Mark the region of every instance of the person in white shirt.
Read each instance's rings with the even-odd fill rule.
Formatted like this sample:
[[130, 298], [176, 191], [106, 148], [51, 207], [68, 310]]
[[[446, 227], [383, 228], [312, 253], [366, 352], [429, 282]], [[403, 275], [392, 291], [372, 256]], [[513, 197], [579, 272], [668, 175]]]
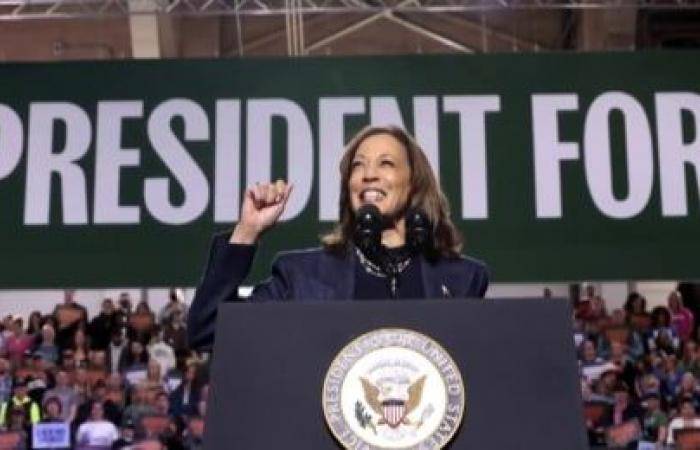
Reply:
[[667, 439], [667, 444], [671, 445], [675, 443], [675, 432], [682, 429], [696, 428], [700, 428], [700, 418], [697, 417], [693, 402], [689, 399], [685, 399], [681, 401], [679, 408], [679, 415], [672, 420], [671, 421], [668, 426]]
[[102, 402], [98, 401], [94, 401], [91, 406], [89, 419], [79, 426], [76, 436], [76, 443], [78, 448], [87, 447], [94, 449], [98, 448], [111, 449], [112, 445], [119, 437], [118, 430], [114, 424], [104, 419], [104, 411]]

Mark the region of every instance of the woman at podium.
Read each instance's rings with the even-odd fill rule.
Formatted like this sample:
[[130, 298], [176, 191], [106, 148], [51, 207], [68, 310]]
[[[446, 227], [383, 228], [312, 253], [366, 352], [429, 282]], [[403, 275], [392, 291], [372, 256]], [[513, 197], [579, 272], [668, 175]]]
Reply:
[[[450, 219], [448, 203], [425, 155], [411, 136], [397, 127], [367, 127], [358, 133], [347, 146], [340, 163], [339, 221], [331, 232], [322, 237], [320, 248], [280, 253], [273, 262], [271, 276], [253, 289], [250, 301], [337, 301], [387, 298], [404, 299], [456, 297], [483, 297], [488, 285], [488, 271], [482, 262], [461, 255], [462, 241], [460, 234]], [[268, 184], [257, 183], [245, 191], [239, 221], [232, 232], [214, 237], [205, 271], [189, 312], [188, 325], [190, 344], [193, 348], [210, 347], [213, 341], [216, 313], [221, 302], [238, 300], [238, 287], [248, 275], [260, 237], [278, 221], [292, 192], [292, 186], [281, 180]]]

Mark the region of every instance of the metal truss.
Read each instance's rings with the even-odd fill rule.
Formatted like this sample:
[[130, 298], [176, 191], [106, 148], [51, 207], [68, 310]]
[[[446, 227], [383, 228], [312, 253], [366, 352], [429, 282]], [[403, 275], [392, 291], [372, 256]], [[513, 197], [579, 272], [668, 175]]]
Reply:
[[304, 16], [323, 14], [363, 14], [372, 15], [465, 12], [479, 12], [499, 10], [532, 10], [637, 9], [700, 10], [700, 0], [0, 0], [0, 20], [12, 20], [32, 18], [91, 18], [123, 16], [141, 14], [161, 14], [207, 16], [217, 15], [248, 16], [286, 16], [290, 31], [302, 26]]

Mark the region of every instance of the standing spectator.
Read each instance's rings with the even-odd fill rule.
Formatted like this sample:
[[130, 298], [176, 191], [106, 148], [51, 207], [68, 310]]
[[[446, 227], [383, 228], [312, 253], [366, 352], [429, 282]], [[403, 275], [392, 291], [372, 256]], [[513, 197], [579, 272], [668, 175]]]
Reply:
[[148, 353], [143, 346], [138, 340], [133, 340], [129, 342], [127, 351], [122, 352], [121, 358], [119, 362], [119, 369], [120, 373], [124, 374], [128, 381], [132, 384], [145, 379], [149, 357]]
[[13, 386], [13, 396], [7, 401], [0, 406], [0, 425], [4, 425], [8, 423], [9, 419], [9, 415], [11, 411], [17, 408], [24, 410], [25, 419], [25, 423], [29, 423], [33, 424], [39, 422], [41, 415], [39, 406], [28, 396], [27, 383], [25, 379], [16, 379]]
[[652, 324], [647, 341], [648, 345], [649, 351], [662, 353], [666, 355], [673, 354], [679, 349], [680, 341], [677, 334], [671, 325], [671, 316], [667, 308], [660, 306], [653, 309], [651, 314]]
[[697, 418], [695, 409], [692, 400], [683, 400], [680, 405], [678, 416], [673, 419], [668, 426], [667, 439], [666, 441], [668, 445], [673, 445], [675, 442], [675, 433], [677, 430], [689, 428], [700, 428], [700, 418]]
[[187, 306], [184, 301], [184, 297], [181, 289], [171, 288], [169, 292], [169, 302], [159, 311], [158, 318], [158, 323], [163, 327], [172, 322], [175, 312], [180, 312], [182, 317], [186, 318], [187, 312]]
[[689, 400], [693, 402], [693, 405], [696, 411], [700, 408], [700, 394], [697, 381], [691, 372], [684, 372], [680, 382], [676, 389], [676, 404], [680, 404], [682, 401]]
[[146, 380], [144, 381], [150, 394], [154, 397], [158, 392], [162, 392], [166, 390], [166, 386], [164, 382], [164, 377], [162, 376], [160, 364], [155, 360], [151, 359], [148, 364], [147, 369], [147, 373]]
[[695, 324], [693, 313], [683, 305], [683, 301], [680, 292], [676, 291], [672, 291], [668, 297], [668, 306], [671, 316], [671, 325], [681, 340], [687, 340], [692, 336]]
[[105, 419], [115, 424], [115, 426], [119, 424], [121, 420], [121, 408], [116, 402], [108, 397], [106, 384], [104, 380], [98, 380], [92, 389], [90, 397], [83, 402], [78, 408], [77, 419], [80, 424], [89, 418], [91, 406], [94, 402], [98, 402], [102, 404]]
[[147, 415], [152, 415], [155, 410], [148, 400], [148, 389], [146, 385], [141, 383], [132, 388], [131, 398], [131, 402], [123, 412], [122, 419], [122, 423], [131, 422], [139, 426], [141, 418]]
[[151, 361], [155, 361], [160, 365], [160, 374], [166, 374], [176, 366], [176, 357], [172, 347], [162, 339], [162, 333], [156, 329], [152, 339], [148, 347], [148, 351]]
[[79, 426], [76, 436], [76, 442], [78, 448], [103, 449], [110, 449], [119, 436], [117, 429], [114, 424], [104, 418], [104, 413], [103, 404], [98, 401], [93, 401], [90, 406], [90, 415], [88, 420]]
[[189, 353], [189, 349], [187, 341], [187, 331], [184, 316], [182, 311], [176, 310], [171, 317], [171, 321], [163, 327], [162, 341], [169, 345], [173, 350], [177, 359], [186, 358]]
[[113, 373], [119, 373], [119, 363], [121, 360], [123, 352], [126, 346], [126, 341], [124, 337], [124, 331], [120, 327], [113, 330], [107, 351], [107, 361], [109, 369]]
[[83, 328], [78, 328], [74, 334], [71, 348], [73, 351], [74, 359], [77, 366], [87, 366], [89, 359], [89, 347], [88, 338]]
[[57, 397], [53, 396], [47, 396], [43, 403], [43, 416], [40, 422], [42, 423], [61, 422], [65, 422], [65, 419], [63, 418], [61, 401]]
[[36, 343], [40, 338], [42, 323], [43, 321], [41, 312], [37, 310], [31, 312], [28, 318], [27, 325], [27, 334], [34, 337]]
[[173, 414], [177, 416], [190, 415], [196, 415], [197, 411], [197, 406], [199, 401], [200, 389], [197, 373], [198, 368], [195, 363], [189, 363], [186, 367], [182, 383], [170, 394], [170, 403]]
[[45, 398], [49, 397], [58, 399], [61, 404], [61, 419], [68, 422], [73, 422], [76, 417], [77, 410], [80, 400], [78, 394], [71, 384], [70, 375], [65, 369], [58, 369], [55, 376], [56, 382], [56, 386], [45, 393]]
[[135, 424], [132, 422], [128, 422], [124, 423], [120, 429], [120, 437], [113, 445], [113, 450], [132, 450], [135, 440]]
[[[57, 397], [46, 397], [43, 403], [43, 416], [40, 423], [54, 423], [67, 422], [62, 418], [61, 402]], [[66, 450], [70, 449], [70, 446], [64, 447], [55, 447], [51, 446], [50, 450]], [[70, 424], [66, 424], [69, 434], [70, 432]]]
[[660, 396], [656, 393], [648, 393], [642, 399], [642, 405], [644, 408], [644, 414], [642, 428], [642, 441], [651, 445], [662, 445], [665, 437], [664, 430], [668, 423], [668, 417], [661, 409]]
[[11, 432], [18, 433], [20, 437], [20, 443], [12, 450], [23, 450], [32, 448], [31, 441], [30, 424], [28, 424], [24, 410], [20, 407], [15, 407], [8, 413], [7, 431]]
[[8, 401], [12, 394], [12, 376], [10, 372], [10, 366], [8, 361], [4, 358], [0, 358], [0, 404]]
[[684, 371], [691, 372], [696, 378], [700, 378], [700, 358], [698, 358], [698, 350], [696, 341], [692, 340], [687, 340], [682, 343], [682, 349], [681, 353], [682, 357], [679, 367]]
[[155, 323], [155, 316], [147, 302], [143, 300], [137, 304], [136, 310], [130, 318], [129, 323], [129, 330], [128, 337], [133, 340], [136, 339], [145, 342], [150, 341]]
[[[66, 289], [64, 293], [63, 303], [55, 307], [53, 315], [58, 325], [56, 336], [57, 345], [63, 350], [72, 346], [74, 335], [77, 329], [86, 327], [88, 316], [86, 308], [75, 301], [75, 291], [71, 289]], [[71, 316], [70, 320], [65, 318], [66, 314], [62, 314], [62, 311], [74, 311], [75, 320]]]
[[26, 333], [23, 327], [23, 322], [21, 318], [18, 318], [12, 321], [12, 334], [6, 339], [6, 349], [10, 360], [15, 364], [20, 364], [24, 355], [28, 353], [33, 345], [33, 337], [27, 334]]
[[59, 359], [59, 349], [55, 342], [55, 331], [53, 326], [49, 323], [45, 323], [41, 328], [40, 338], [40, 342], [33, 355], [37, 355], [45, 360], [50, 362], [55, 365]]
[[100, 314], [93, 318], [89, 325], [89, 329], [91, 349], [106, 350], [109, 345], [112, 334], [118, 329], [117, 316], [115, 312], [114, 304], [111, 298], [105, 298], [102, 302]]

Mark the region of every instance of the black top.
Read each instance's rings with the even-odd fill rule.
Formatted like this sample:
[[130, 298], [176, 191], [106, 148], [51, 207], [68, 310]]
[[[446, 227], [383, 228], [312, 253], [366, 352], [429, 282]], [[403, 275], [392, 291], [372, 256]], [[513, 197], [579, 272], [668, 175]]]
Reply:
[[420, 264], [415, 256], [408, 253], [405, 247], [393, 249], [385, 249], [385, 257], [393, 261], [395, 266], [407, 264], [400, 273], [396, 274], [395, 292], [392, 294], [392, 286], [391, 277], [386, 276], [387, 270], [382, 269], [383, 265], [378, 257], [367, 258], [376, 268], [367, 270], [367, 265], [362, 263], [362, 258], [356, 254], [355, 275], [355, 287], [354, 298], [358, 300], [395, 299], [414, 299], [425, 298], [425, 290], [423, 284]]

